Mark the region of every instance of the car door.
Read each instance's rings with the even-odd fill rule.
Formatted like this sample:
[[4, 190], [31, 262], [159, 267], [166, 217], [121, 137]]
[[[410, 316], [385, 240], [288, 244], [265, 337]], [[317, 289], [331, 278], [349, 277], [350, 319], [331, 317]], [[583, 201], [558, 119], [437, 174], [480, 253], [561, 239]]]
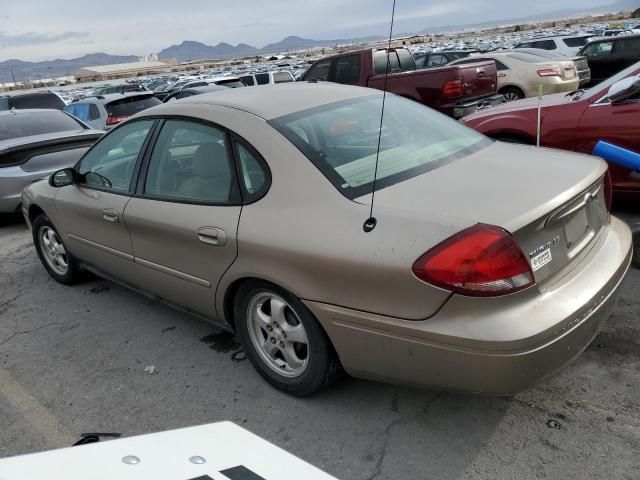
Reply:
[[[635, 98], [623, 103], [613, 105], [607, 101], [597, 102], [589, 106], [585, 111], [576, 130], [576, 150], [583, 153], [592, 154], [594, 147], [599, 140], [606, 141], [620, 147], [640, 153], [640, 137], [637, 132], [640, 124], [640, 94], [636, 94]], [[610, 170], [615, 190], [628, 190], [639, 191], [640, 183], [636, 178], [632, 177], [630, 169], [610, 163]]]
[[637, 62], [640, 58], [640, 37], [631, 37], [621, 36], [615, 39], [611, 58], [610, 69], [610, 76], [620, 71], [621, 71]]
[[236, 234], [241, 210], [241, 196], [228, 136], [222, 128], [189, 120], [167, 119], [162, 125], [154, 145], [144, 162], [143, 175], [134, 198], [127, 204], [124, 217], [131, 234], [135, 263], [139, 266], [136, 281], [146, 291], [208, 317], [215, 317], [215, 293], [219, 280], [237, 256]]
[[133, 253], [130, 236], [124, 218], [124, 210], [131, 197], [135, 183], [137, 168], [151, 130], [154, 125], [154, 120], [141, 120], [125, 124], [100, 140], [80, 161], [76, 167], [78, 177], [76, 183], [59, 189], [55, 199], [55, 205], [62, 222], [62, 228], [66, 243], [71, 253], [79, 259], [109, 274], [125, 280], [133, 271]]

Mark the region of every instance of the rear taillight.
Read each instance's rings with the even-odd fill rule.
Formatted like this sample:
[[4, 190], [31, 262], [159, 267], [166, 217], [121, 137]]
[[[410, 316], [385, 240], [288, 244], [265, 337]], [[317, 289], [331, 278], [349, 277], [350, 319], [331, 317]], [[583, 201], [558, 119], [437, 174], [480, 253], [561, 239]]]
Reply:
[[442, 91], [444, 97], [458, 97], [463, 95], [463, 88], [461, 80], [452, 80], [445, 83], [443, 89], [443, 93]]
[[113, 117], [108, 117], [106, 123], [107, 126], [111, 126], [116, 125], [128, 119], [130, 117], [126, 116], [111, 116]]
[[562, 76], [562, 72], [560, 68], [545, 68], [537, 71], [538, 75], [541, 77], [551, 77], [556, 76], [560, 77]]
[[608, 211], [611, 212], [613, 194], [612, 181], [610, 170], [607, 171], [604, 177], [604, 193], [606, 206]]
[[420, 257], [413, 265], [413, 272], [419, 279], [450, 291], [470, 296], [498, 296], [516, 292], [534, 285], [534, 276], [530, 265], [521, 250], [507, 231], [495, 226], [479, 224], [462, 231], [441, 243]]

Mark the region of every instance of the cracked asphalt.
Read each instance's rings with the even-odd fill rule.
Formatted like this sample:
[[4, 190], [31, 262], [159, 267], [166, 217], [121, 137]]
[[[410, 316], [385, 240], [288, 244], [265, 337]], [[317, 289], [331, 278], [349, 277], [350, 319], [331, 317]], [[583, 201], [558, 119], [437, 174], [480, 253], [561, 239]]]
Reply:
[[[575, 363], [544, 383], [511, 398], [492, 398], [433, 392], [349, 379], [312, 398], [296, 399], [273, 390], [254, 371], [232, 336], [221, 334], [213, 326], [102, 280], [95, 280], [69, 288], [53, 282], [40, 265], [24, 223], [4, 219], [0, 227], [0, 457], [70, 446], [83, 432], [116, 432], [128, 436], [225, 420], [231, 420], [342, 480], [399, 479], [640, 479], [640, 271], [631, 270], [624, 283], [620, 300], [602, 333]], [[630, 223], [640, 222], [638, 213], [623, 214]], [[144, 371], [154, 365], [153, 375]]]

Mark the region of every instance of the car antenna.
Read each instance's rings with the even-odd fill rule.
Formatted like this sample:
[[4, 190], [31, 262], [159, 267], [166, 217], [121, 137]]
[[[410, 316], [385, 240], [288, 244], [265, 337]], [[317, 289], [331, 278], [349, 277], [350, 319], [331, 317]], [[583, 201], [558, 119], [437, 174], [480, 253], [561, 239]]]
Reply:
[[394, 22], [396, 0], [393, 0], [392, 12], [388, 46], [386, 50], [386, 55], [387, 59], [385, 73], [382, 104], [380, 120], [379, 131], [373, 182], [369, 217], [365, 222], [363, 226], [364, 233], [369, 233], [374, 230], [377, 224], [377, 220], [373, 215], [373, 211], [376, 187], [377, 175], [381, 143], [382, 131], [385, 105], [387, 89], [387, 82], [390, 65], [390, 54]]

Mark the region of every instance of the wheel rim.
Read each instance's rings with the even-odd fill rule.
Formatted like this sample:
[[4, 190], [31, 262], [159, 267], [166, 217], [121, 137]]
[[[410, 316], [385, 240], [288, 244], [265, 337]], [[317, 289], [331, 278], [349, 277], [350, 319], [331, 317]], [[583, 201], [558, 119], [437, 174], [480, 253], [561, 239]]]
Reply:
[[301, 376], [308, 366], [309, 356], [308, 339], [305, 328], [294, 310], [287, 302], [277, 295], [265, 292], [254, 296], [249, 303], [247, 312], [249, 335], [253, 346], [265, 364], [276, 373], [287, 378], [293, 378]]
[[520, 100], [520, 96], [517, 93], [513, 92], [507, 92], [503, 94], [507, 102], [515, 101]]
[[41, 249], [45, 260], [49, 267], [57, 274], [62, 276], [66, 274], [68, 270], [68, 257], [66, 251], [55, 230], [47, 226], [43, 226], [40, 230], [38, 236]]

